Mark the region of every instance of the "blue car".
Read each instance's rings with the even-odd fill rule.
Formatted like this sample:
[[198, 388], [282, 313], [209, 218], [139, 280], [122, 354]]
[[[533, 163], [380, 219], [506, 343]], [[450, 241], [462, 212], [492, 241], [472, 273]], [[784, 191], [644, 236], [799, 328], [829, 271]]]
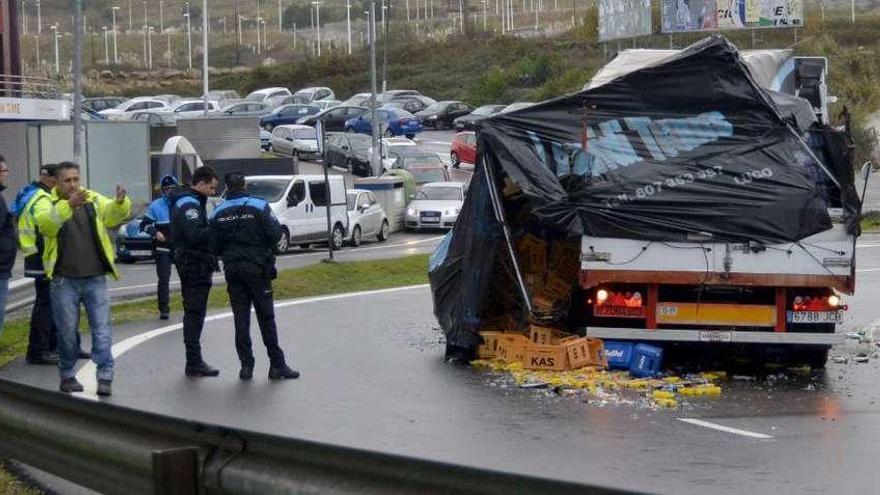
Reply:
[[[416, 134], [421, 133], [423, 129], [422, 123], [419, 118], [404, 110], [396, 109], [378, 109], [376, 112], [382, 135], [386, 137], [404, 136], [410, 139], [414, 138]], [[372, 112], [368, 111], [359, 116], [348, 120], [345, 124], [345, 128], [346, 132], [368, 134], [372, 134]]]
[[260, 127], [270, 130], [279, 125], [296, 124], [298, 119], [319, 113], [322, 110], [318, 107], [312, 105], [292, 104], [280, 106], [268, 114], [260, 117]]
[[119, 261], [125, 263], [131, 263], [141, 260], [148, 260], [153, 258], [153, 241], [150, 236], [139, 229], [143, 216], [136, 217], [120, 227], [116, 239], [116, 256]]

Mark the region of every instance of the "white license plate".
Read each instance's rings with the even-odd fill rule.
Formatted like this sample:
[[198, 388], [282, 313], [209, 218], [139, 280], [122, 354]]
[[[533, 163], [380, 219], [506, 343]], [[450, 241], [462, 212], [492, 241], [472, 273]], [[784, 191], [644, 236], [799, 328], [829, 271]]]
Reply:
[[430, 223], [439, 224], [440, 222], [440, 218], [438, 217], [423, 217], [421, 220], [422, 223]]
[[701, 342], [732, 342], [732, 332], [728, 331], [700, 331], [699, 337]]
[[129, 255], [134, 256], [150, 256], [152, 255], [152, 251], [148, 250], [131, 250], [130, 252], [129, 250]]
[[787, 314], [787, 321], [790, 323], [804, 323], [811, 324], [834, 323], [838, 323], [842, 321], [842, 311], [789, 311]]

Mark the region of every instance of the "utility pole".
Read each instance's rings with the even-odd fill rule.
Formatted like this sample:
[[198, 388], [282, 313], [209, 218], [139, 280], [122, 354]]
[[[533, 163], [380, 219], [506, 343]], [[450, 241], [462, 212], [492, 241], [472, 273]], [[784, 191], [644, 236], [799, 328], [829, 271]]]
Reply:
[[109, 51], [108, 34], [108, 30], [107, 26], [102, 26], [104, 44], [105, 54], [105, 65], [109, 66], [110, 62], [109, 61]]
[[160, 35], [161, 37], [161, 33], [164, 32], [164, 16], [163, 5], [164, 1], [163, 0], [159, 0], [159, 14], [160, 20], [159, 18], [160, 24], [159, 29]]
[[146, 0], [142, 2], [144, 10], [143, 39], [143, 63], [145, 68], [149, 67], [148, 62], [148, 33], [147, 10], [147, 4]]
[[371, 132], [372, 142], [371, 165], [374, 175], [378, 176], [382, 171], [382, 165], [379, 158], [379, 127], [376, 108], [378, 103], [376, 99], [377, 93], [376, 56], [375, 15], [375, 0], [370, 0], [368, 24], [370, 49], [370, 70], [371, 96], [370, 107], [372, 128]]
[[854, 25], [855, 21], [855, 0], [851, 0], [851, 21]]
[[[382, 103], [386, 102], [387, 80], [387, 65], [388, 43], [388, 24], [385, 20], [385, 10], [389, 8], [389, 6], [382, 5], [383, 13], [383, 46], [382, 89]], [[386, 0], [382, 0], [383, 4]]]
[[281, 0], [278, 0], [278, 29], [279, 33], [282, 32], [282, 19], [283, 15], [282, 10], [282, 4]]
[[242, 45], [242, 16], [238, 14], [237, 19], [238, 43], [240, 47], [241, 43]]
[[37, 16], [37, 31], [38, 35], [41, 35], [42, 31], [41, 12], [41, 4], [40, 0], [36, 0]]
[[82, 54], [83, 32], [82, 0], [74, 0], [74, 30], [73, 93], [73, 162], [80, 164], [83, 156], [82, 149], [83, 124], [82, 119]]
[[296, 22], [293, 22], [293, 49], [294, 53], [296, 52], [297, 36], [297, 27]]
[[320, 7], [323, 2], [321, 1], [313, 1], [312, 3], [315, 7], [316, 16], [317, 36], [317, 56], [321, 58], [321, 37], [320, 14]]
[[55, 70], [56, 76], [60, 76], [59, 48], [58, 37], [59, 39], [58, 29], [59, 27], [57, 23], [49, 27], [53, 32], [54, 43], [55, 61]]
[[188, 47], [187, 51], [188, 55], [188, 68], [191, 69], [193, 68], [192, 63], [192, 47], [191, 26], [191, 22], [190, 5], [188, 1], [185, 5], [187, 11], [184, 15], [187, 25], [186, 27], [187, 31], [187, 39]]
[[463, 6], [463, 0], [459, 0], [459, 20], [460, 34], [464, 34], [464, 27]]
[[262, 23], [262, 19], [261, 17], [257, 17], [256, 21], [257, 25], [256, 27], [257, 43], [256, 52], [257, 54], [261, 54], [261, 45], [260, 24]]
[[[348, 53], [350, 56], [352, 52], [351, 29], [351, 19], [350, 15], [351, 5], [350, 0], [346, 0], [346, 11], [347, 31]], [[409, 15], [408, 5], [408, 0], [407, 1], [407, 15]]]
[[128, 0], [128, 4], [129, 22], [129, 32], [133, 30], [133, 22], [132, 9], [132, 5], [131, 0]]
[[407, 22], [410, 22], [411, 19], [410, 14], [410, 7], [409, 0], [406, 0], [405, 5], [406, 10]]
[[114, 64], [118, 65], [119, 61], [118, 60], [117, 30], [116, 17], [116, 13], [119, 9], [118, 5], [111, 8], [112, 18], [113, 43], [114, 57]]
[[208, 98], [209, 86], [209, 56], [208, 33], [208, 0], [203, 0], [202, 25], [203, 30], [202, 34], [203, 40], [203, 99], [204, 115], [207, 116], [209, 108]]

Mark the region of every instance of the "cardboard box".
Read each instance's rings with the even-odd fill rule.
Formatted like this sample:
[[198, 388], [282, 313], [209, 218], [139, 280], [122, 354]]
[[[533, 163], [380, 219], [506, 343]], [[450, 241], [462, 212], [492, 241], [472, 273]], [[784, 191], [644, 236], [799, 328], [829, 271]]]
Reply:
[[496, 357], [498, 344], [498, 339], [502, 334], [499, 332], [491, 332], [486, 331], [479, 333], [483, 339], [483, 344], [479, 345], [477, 353], [478, 357], [484, 359]]
[[607, 368], [607, 361], [604, 352], [604, 346], [602, 341], [598, 339], [585, 337], [580, 337], [575, 339], [566, 339], [560, 343], [565, 350], [569, 365], [571, 369], [576, 369], [588, 366], [594, 366], [603, 368]]
[[523, 347], [523, 365], [525, 369], [541, 370], [563, 371], [567, 369], [567, 359], [566, 352], [563, 346], [555, 345], [542, 345], [530, 344]]
[[523, 348], [529, 344], [529, 339], [524, 335], [515, 333], [501, 334], [497, 339], [497, 344], [495, 358], [507, 362], [522, 362], [523, 358]]
[[576, 278], [564, 278], [557, 273], [551, 272], [547, 277], [546, 281], [542, 289], [544, 293], [559, 299], [567, 299], [570, 295], [574, 288], [574, 285], [577, 280]]
[[554, 345], [558, 344], [560, 339], [563, 339], [569, 336], [569, 334], [558, 329], [536, 325], [530, 325], [530, 336], [529, 338], [532, 344], [543, 345]]

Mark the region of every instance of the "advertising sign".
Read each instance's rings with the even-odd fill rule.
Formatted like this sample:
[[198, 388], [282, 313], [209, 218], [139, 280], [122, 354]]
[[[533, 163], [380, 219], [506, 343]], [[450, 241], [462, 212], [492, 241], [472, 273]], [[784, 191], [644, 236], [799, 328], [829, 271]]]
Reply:
[[599, 42], [623, 38], [629, 38], [652, 34], [651, 0], [599, 0]]
[[667, 33], [715, 30], [790, 27], [802, 26], [804, 13], [803, 0], [661, 0], [662, 32]]

